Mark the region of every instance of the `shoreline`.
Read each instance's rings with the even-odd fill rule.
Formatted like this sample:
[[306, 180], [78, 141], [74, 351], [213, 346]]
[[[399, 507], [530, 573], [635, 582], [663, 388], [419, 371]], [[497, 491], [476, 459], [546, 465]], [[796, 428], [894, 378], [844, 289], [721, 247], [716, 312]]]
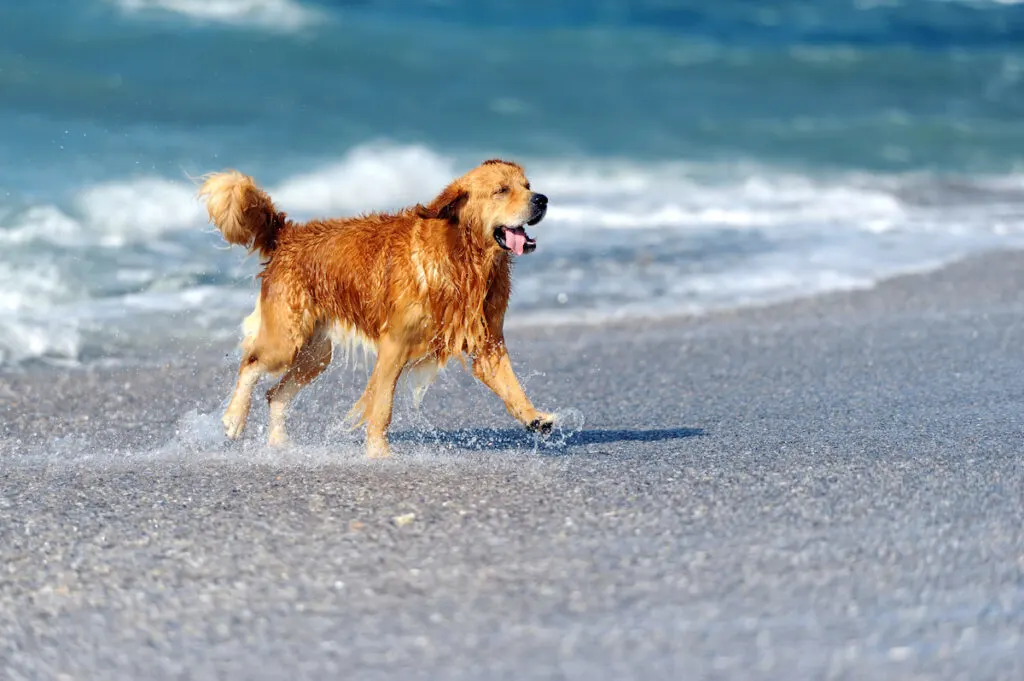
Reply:
[[[125, 679], [226, 678], [332, 677], [351, 672], [378, 679], [484, 678], [675, 679], [683, 669], [693, 678], [1016, 679], [1024, 672], [1024, 590], [1021, 571], [1024, 470], [1020, 464], [1024, 402], [1024, 252], [979, 257], [927, 275], [897, 278], [876, 288], [701, 319], [570, 332], [556, 328], [509, 335], [513, 365], [538, 407], [585, 417], [586, 426], [543, 446], [512, 422], [496, 398], [456, 366], [443, 373], [418, 412], [400, 397], [391, 431], [393, 458], [382, 462], [364, 459], [360, 436], [337, 426], [366, 379], [363, 367], [333, 369], [297, 399], [289, 421], [294, 447], [269, 451], [255, 426], [240, 443], [224, 444], [217, 421], [234, 374], [233, 361], [207, 347], [167, 356], [166, 364], [63, 372], [44, 370], [5, 375], [0, 407], [0, 539], [8, 571], [0, 572], [0, 677]], [[252, 423], [261, 424], [265, 409], [257, 399]]]
[[[763, 301], [720, 306], [689, 312], [670, 310], [663, 313], [651, 312], [626, 313], [614, 316], [606, 313], [597, 313], [594, 319], [543, 318], [550, 313], [527, 313], [521, 322], [513, 312], [506, 320], [506, 334], [532, 337], [539, 334], [579, 334], [601, 329], [618, 330], [710, 323], [738, 318], [778, 314], [784, 315], [834, 304], [855, 307], [864, 295], [869, 295], [878, 289], [916, 289], [914, 282], [920, 279], [946, 280], [949, 272], [977, 269], [979, 263], [1006, 258], [1024, 260], [1024, 249], [1009, 248], [982, 251], [944, 262], [894, 274], [862, 286], [817, 292], [804, 295], [795, 294]], [[149, 366], [157, 360], [152, 356], [142, 356], [137, 347], [123, 344], [120, 348], [121, 355], [100, 355], [83, 361], [52, 358], [34, 358], [13, 364], [0, 364], [0, 377], [30, 371], [66, 371], [99, 370]], [[234, 351], [238, 340], [233, 334], [234, 325], [230, 329], [223, 326], [211, 330], [202, 351], [210, 356]], [[173, 351], [180, 348], [176, 342], [153, 348], [155, 354], [163, 354], [173, 362]]]
[[[676, 335], [684, 339], [745, 329], [774, 328], [787, 324], [853, 325], [906, 314], [957, 314], [976, 308], [980, 299], [988, 305], [1015, 303], [1014, 292], [1024, 290], [1024, 250], [999, 250], [975, 255], [925, 272], [901, 274], [864, 289], [836, 291], [759, 305], [713, 310], [700, 314], [546, 326], [508, 325], [507, 335], [518, 375], [531, 371], [517, 362], [518, 345], [592, 343], [605, 336], [620, 343], [625, 336], [661, 338]], [[0, 368], [0, 413], [8, 417], [0, 436], [0, 453], [12, 440], [42, 447], [48, 439], [79, 436], [75, 423], [83, 424], [86, 436], [96, 428], [88, 422], [104, 416], [90, 397], [109, 393], [112, 383], [130, 387], [109, 395], [117, 409], [157, 399], [158, 394], [172, 389], [170, 404], [178, 414], [198, 409], [201, 413], [215, 408], [228, 395], [236, 367], [237, 340], [220, 331], [215, 340], [188, 348], [175, 344], [154, 348], [152, 355], [101, 359], [91, 362], [71, 365], [36, 362]], [[175, 422], [158, 413], [136, 413], [131, 416], [140, 419], [137, 424], [167, 432]], [[327, 375], [302, 394], [329, 392], [319, 384], [344, 371], [345, 361], [337, 357]], [[56, 395], [64, 399], [73, 394], [81, 412], [77, 416], [51, 399]], [[464, 374], [458, 362], [453, 360], [442, 375]], [[467, 376], [454, 379], [459, 390], [476, 384]], [[126, 443], [156, 445], [155, 438], [127, 438]], [[350, 394], [360, 385], [358, 380], [345, 387]], [[114, 432], [119, 427], [108, 422], [106, 429]], [[434, 387], [426, 400], [440, 392]], [[360, 358], [355, 359], [356, 367], [364, 367]], [[172, 388], [180, 379], [182, 390]]]

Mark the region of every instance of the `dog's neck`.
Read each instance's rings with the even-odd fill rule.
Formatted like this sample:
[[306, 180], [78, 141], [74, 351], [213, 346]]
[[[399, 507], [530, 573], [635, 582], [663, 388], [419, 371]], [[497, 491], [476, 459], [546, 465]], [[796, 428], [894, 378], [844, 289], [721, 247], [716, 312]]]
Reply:
[[461, 268], [468, 266], [472, 268], [473, 264], [481, 263], [480, 271], [474, 272], [483, 282], [489, 282], [493, 279], [492, 274], [509, 271], [511, 264], [511, 259], [507, 253], [494, 247], [493, 239], [484, 235], [480, 225], [476, 224], [475, 219], [450, 227], [449, 238], [449, 252], [454, 266]]
[[465, 352], [470, 355], [500, 337], [510, 289], [511, 259], [508, 254], [487, 244], [478, 225], [464, 224], [444, 226], [448, 230], [446, 266], [435, 272], [437, 277], [428, 283], [431, 313], [438, 334], [435, 351], [441, 359]]

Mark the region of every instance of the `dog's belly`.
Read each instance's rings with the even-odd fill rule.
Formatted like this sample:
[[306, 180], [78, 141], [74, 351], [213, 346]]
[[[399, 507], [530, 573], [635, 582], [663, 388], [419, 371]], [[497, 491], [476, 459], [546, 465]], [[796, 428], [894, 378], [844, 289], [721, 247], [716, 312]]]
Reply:
[[[344, 364], [348, 365], [354, 358], [354, 353], [361, 349], [364, 361], [369, 364], [369, 357], [377, 354], [377, 343], [352, 326], [336, 321], [331, 324], [325, 329], [325, 333], [335, 347], [335, 356], [340, 356]], [[409, 370], [405, 373], [407, 385], [411, 389], [414, 407], [418, 408], [425, 394], [435, 378], [441, 366], [432, 356], [412, 357], [407, 366]]]
[[337, 353], [344, 357], [346, 361], [352, 358], [357, 350], [363, 353], [364, 359], [377, 354], [377, 346], [375, 341], [364, 334], [353, 326], [340, 321], [335, 321], [326, 325], [322, 332], [330, 339]]

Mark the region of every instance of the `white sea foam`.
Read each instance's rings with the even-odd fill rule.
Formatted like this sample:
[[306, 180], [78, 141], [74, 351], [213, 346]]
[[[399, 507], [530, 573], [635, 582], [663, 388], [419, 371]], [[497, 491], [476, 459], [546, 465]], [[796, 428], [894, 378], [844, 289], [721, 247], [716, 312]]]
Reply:
[[[536, 188], [552, 199], [548, 219], [532, 229], [540, 250], [519, 263], [509, 323], [548, 323], [687, 313], [870, 285], [880, 278], [949, 261], [982, 249], [1024, 246], [1024, 177], [1013, 175], [952, 181], [920, 175], [807, 174], [765, 166], [522, 159]], [[237, 249], [229, 250], [207, 222], [193, 181], [145, 176], [86, 187], [59, 206], [12, 204], [0, 212], [0, 350], [6, 359], [39, 356], [75, 357], [81, 349], [81, 325], [101, 329], [135, 317], [209, 330], [251, 306], [257, 264]], [[376, 144], [357, 148], [336, 161], [266, 186], [279, 207], [297, 218], [351, 214], [427, 201], [473, 162], [441, 155], [426, 147]]]
[[18, 216], [4, 229], [0, 231], [0, 244], [10, 245], [23, 244], [34, 241], [47, 241], [54, 244], [71, 245], [81, 243], [83, 234], [81, 224], [53, 205], [31, 206]]
[[57, 266], [45, 258], [12, 262], [0, 258], [0, 364], [41, 357], [69, 359], [76, 357], [80, 349], [80, 337], [76, 319], [51, 314], [54, 304], [73, 297]]
[[288, 179], [271, 190], [272, 196], [285, 210], [312, 215], [352, 214], [374, 209], [389, 209], [427, 200], [438, 193], [458, 172], [454, 161], [421, 146], [403, 146], [370, 145], [356, 148], [338, 162]]
[[[838, 223], [853, 229], [880, 232], [923, 224], [924, 218], [934, 219], [905, 197], [907, 186], [894, 185], [893, 179], [854, 175], [816, 178], [761, 167], [735, 168], [668, 163], [650, 164], [603, 162], [560, 164], [541, 161], [526, 165], [534, 185], [552, 197], [547, 223], [536, 229], [542, 234], [550, 223], [562, 229], [635, 229], [764, 228], [806, 225], [815, 229]], [[150, 177], [84, 187], [67, 210], [47, 205], [30, 207], [0, 227], [0, 244], [23, 244], [34, 240], [69, 246], [90, 245], [117, 247], [151, 240], [173, 232], [194, 230], [205, 223], [205, 213], [195, 194], [197, 186], [189, 181]], [[371, 145], [357, 148], [338, 161], [266, 186], [279, 208], [299, 217], [352, 214], [428, 201], [464, 167], [426, 147]], [[1000, 194], [1010, 201], [1010, 222], [1016, 219], [1024, 197], [1024, 177], [1004, 176], [977, 181], [975, 189], [983, 189], [989, 212], [965, 211], [964, 217], [975, 216], [975, 222], [1000, 216]], [[942, 204], [940, 213], [958, 210], [957, 201]]]
[[202, 221], [204, 212], [195, 198], [195, 189], [186, 183], [159, 178], [142, 179], [96, 185], [81, 190], [67, 210], [51, 205], [32, 206], [11, 217], [9, 225], [0, 225], [0, 245], [21, 245], [33, 242], [44, 242], [65, 247], [100, 246], [117, 248], [127, 244], [153, 240], [168, 232], [193, 228]]
[[295, 31], [317, 23], [321, 18], [320, 13], [294, 0], [110, 0], [126, 13], [133, 14], [171, 13], [183, 16], [195, 21], [257, 27], [282, 31]]
[[[157, 177], [143, 177], [124, 181], [113, 181], [83, 188], [65, 209], [50, 205], [33, 206], [7, 217], [7, 224], [0, 223], [0, 244], [19, 245], [34, 242], [45, 242], [66, 247], [95, 246], [116, 248], [135, 243], [151, 243], [168, 234], [199, 229], [206, 221], [205, 210], [196, 196], [197, 184], [184, 179], [175, 180]], [[291, 214], [301, 217], [354, 214], [371, 210], [391, 209], [432, 198], [458, 171], [453, 160], [434, 153], [425, 147], [369, 145], [358, 147], [335, 163], [329, 163], [313, 171], [293, 176], [267, 188], [277, 205]]]
[[595, 165], [540, 164], [533, 183], [564, 201], [552, 204], [549, 217], [574, 224], [620, 228], [690, 228], [708, 225], [745, 228], [779, 226], [804, 221], [830, 222], [835, 220], [856, 221], [861, 227], [878, 229], [878, 225], [900, 220], [906, 215], [900, 202], [883, 187], [851, 186], [848, 178], [819, 181], [798, 174], [763, 168], [720, 168], [669, 163], [647, 165], [606, 163]]
[[18, 317], [0, 316], [0, 364], [15, 363], [29, 359], [48, 358], [59, 360], [75, 360], [79, 355], [81, 348], [81, 335], [74, 319], [63, 320], [51, 318], [36, 319], [29, 315]]
[[201, 224], [204, 214], [202, 207], [196, 200], [195, 189], [187, 184], [159, 178], [144, 178], [124, 183], [116, 182], [89, 187], [76, 197], [75, 207], [94, 243], [105, 246], [121, 246], [128, 243], [151, 239], [171, 230], [181, 229]]
[[30, 262], [12, 262], [0, 259], [0, 313], [14, 313], [44, 309], [56, 301], [67, 298], [69, 292], [56, 265], [43, 258]]

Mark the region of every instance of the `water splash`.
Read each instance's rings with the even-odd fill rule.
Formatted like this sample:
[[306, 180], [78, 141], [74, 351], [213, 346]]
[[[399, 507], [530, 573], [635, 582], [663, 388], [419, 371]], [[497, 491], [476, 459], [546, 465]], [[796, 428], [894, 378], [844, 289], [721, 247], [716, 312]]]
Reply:
[[544, 447], [555, 449], [564, 448], [574, 436], [583, 430], [585, 423], [585, 415], [581, 410], [571, 407], [565, 407], [554, 411], [555, 421], [551, 432], [543, 442]]

